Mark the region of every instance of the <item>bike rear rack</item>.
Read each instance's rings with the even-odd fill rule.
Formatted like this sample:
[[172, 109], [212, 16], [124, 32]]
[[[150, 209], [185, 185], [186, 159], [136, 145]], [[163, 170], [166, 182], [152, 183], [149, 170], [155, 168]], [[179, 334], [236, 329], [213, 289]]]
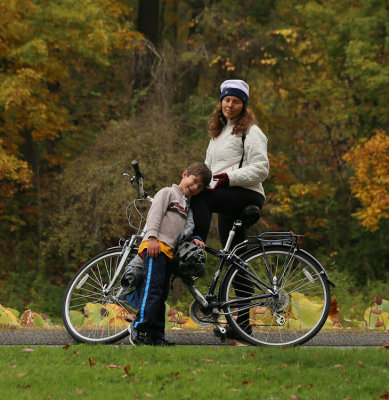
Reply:
[[263, 245], [289, 245], [296, 248], [300, 249], [303, 235], [298, 235], [291, 232], [265, 232], [257, 236], [249, 236], [246, 243], [250, 245], [254, 244], [258, 244], [258, 242]]

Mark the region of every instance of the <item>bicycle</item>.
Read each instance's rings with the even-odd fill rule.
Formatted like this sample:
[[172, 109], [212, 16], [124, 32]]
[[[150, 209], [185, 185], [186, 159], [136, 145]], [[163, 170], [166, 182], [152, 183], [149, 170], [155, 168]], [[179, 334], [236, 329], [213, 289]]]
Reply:
[[[204, 250], [220, 260], [206, 294], [202, 294], [195, 286], [196, 277], [182, 280], [194, 298], [189, 314], [193, 321], [201, 326], [215, 326], [224, 341], [226, 332], [224, 319], [240, 339], [253, 345], [287, 346], [302, 344], [316, 335], [326, 322], [331, 304], [330, 285], [334, 286], [322, 265], [311, 255], [300, 247], [302, 236], [289, 232], [266, 232], [256, 236], [248, 236], [247, 240], [230, 249], [236, 230], [243, 225], [247, 227], [254, 224], [260, 218], [260, 209], [249, 205], [235, 221], [224, 249], [219, 251], [209, 247]], [[142, 202], [151, 203], [153, 199], [143, 190], [143, 175], [137, 162], [132, 161], [135, 175], [123, 174], [131, 178], [129, 182], [138, 184], [138, 196], [127, 206], [127, 220], [136, 231], [126, 240], [121, 239], [117, 247], [110, 248], [88, 261], [77, 273], [68, 285], [63, 302], [63, 321], [68, 332], [77, 342], [100, 343], [112, 343], [128, 335], [128, 326], [135, 317], [137, 310], [128, 304], [124, 297], [126, 291], [120, 283], [124, 268], [136, 255], [139, 244], [145, 233], [144, 209], [139, 206]], [[136, 226], [131, 220], [132, 215], [138, 215]]]

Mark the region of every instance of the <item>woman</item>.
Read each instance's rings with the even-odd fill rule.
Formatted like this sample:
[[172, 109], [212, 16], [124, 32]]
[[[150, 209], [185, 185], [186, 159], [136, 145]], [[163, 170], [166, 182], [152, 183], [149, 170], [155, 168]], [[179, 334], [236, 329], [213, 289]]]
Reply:
[[[248, 106], [249, 96], [249, 87], [247, 83], [241, 80], [226, 80], [221, 85], [220, 101], [209, 121], [210, 142], [207, 150], [205, 163], [212, 171], [214, 178], [218, 179], [214, 189], [201, 192], [198, 196], [194, 196], [191, 201], [195, 226], [192, 239], [199, 246], [204, 247], [210, 226], [212, 213], [218, 213], [218, 223], [219, 235], [222, 246], [224, 247], [235, 217], [239, 215], [247, 205], [256, 205], [262, 209], [265, 199], [265, 194], [262, 184], [269, 174], [269, 164], [267, 154], [267, 138], [256, 124], [255, 117]], [[245, 326], [246, 332], [251, 333], [247, 312], [238, 315], [238, 323]], [[236, 232], [232, 246], [246, 239], [246, 230], [242, 228]], [[233, 337], [232, 331], [227, 326], [227, 335]], [[238, 295], [239, 289], [236, 285], [235, 290]]]

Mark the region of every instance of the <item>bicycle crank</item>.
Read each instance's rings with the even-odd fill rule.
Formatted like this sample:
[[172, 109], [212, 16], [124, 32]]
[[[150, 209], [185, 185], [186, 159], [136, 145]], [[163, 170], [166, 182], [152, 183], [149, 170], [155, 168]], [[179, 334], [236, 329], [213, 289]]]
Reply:
[[218, 321], [218, 314], [213, 313], [211, 309], [204, 309], [200, 303], [196, 300], [194, 300], [190, 306], [189, 315], [191, 318], [197, 325], [206, 327], [215, 325]]

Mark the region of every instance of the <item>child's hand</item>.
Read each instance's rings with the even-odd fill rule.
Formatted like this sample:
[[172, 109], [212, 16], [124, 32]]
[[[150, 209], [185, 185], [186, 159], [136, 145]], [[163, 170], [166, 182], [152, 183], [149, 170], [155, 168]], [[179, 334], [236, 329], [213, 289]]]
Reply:
[[160, 253], [160, 247], [157, 238], [154, 237], [150, 237], [147, 249], [147, 254], [149, 257], [156, 258]]
[[193, 239], [192, 242], [198, 246], [204, 249], [205, 247], [205, 243], [202, 241], [198, 239]]

